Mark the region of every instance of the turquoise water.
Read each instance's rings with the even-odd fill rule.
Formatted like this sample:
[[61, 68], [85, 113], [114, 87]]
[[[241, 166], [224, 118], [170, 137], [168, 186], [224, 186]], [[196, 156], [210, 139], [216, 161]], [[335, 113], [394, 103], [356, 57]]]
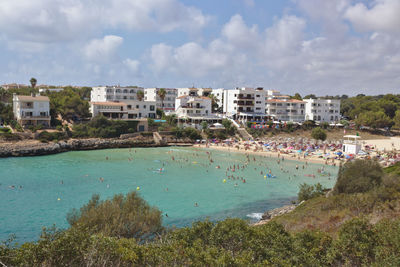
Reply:
[[[319, 182], [328, 187], [334, 184], [337, 168], [329, 166], [325, 167], [332, 177], [318, 175], [317, 170], [322, 165], [310, 164], [302, 168], [304, 163], [287, 160], [277, 163], [277, 159], [261, 156], [251, 156], [247, 158], [245, 154], [193, 148], [172, 148], [152, 148], [120, 149], [89, 151], [79, 151], [39, 157], [10, 158], [0, 159], [0, 240], [4, 240], [11, 234], [16, 234], [18, 241], [28, 241], [37, 239], [43, 226], [67, 227], [66, 214], [72, 208], [79, 208], [89, 200], [94, 193], [100, 194], [102, 199], [109, 198], [118, 193], [126, 193], [140, 187], [139, 193], [151, 205], [157, 206], [165, 215], [163, 219], [164, 225], [182, 227], [190, 224], [194, 221], [208, 217], [212, 220], [220, 220], [227, 217], [254, 218], [266, 210], [284, 205], [296, 198], [299, 184]], [[240, 166], [240, 171], [235, 167], [235, 173], [226, 169], [235, 164]], [[270, 168], [275, 178], [263, 178]], [[315, 178], [303, 176], [306, 174], [316, 174]], [[156, 170], [164, 167], [161, 173]], [[227, 176], [234, 175], [237, 180]], [[299, 170], [294, 169], [299, 164]], [[245, 184], [241, 178], [246, 180]]]

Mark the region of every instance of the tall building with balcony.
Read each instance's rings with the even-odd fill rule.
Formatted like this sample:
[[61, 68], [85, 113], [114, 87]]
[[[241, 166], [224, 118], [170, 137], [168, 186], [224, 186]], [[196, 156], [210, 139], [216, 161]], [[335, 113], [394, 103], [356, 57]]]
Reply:
[[313, 120], [317, 122], [325, 122], [332, 123], [340, 121], [340, 108], [341, 102], [337, 99], [305, 99], [306, 103], [306, 120]]
[[91, 101], [96, 102], [116, 101], [133, 100], [140, 100], [137, 95], [138, 91], [142, 91], [144, 94], [144, 89], [141, 87], [130, 87], [110, 86], [102, 86], [98, 87], [92, 87], [91, 96]]
[[212, 88], [198, 88], [192, 87], [190, 88], [177, 88], [177, 97], [184, 96], [184, 95], [195, 96], [202, 96], [207, 97], [212, 94]]
[[[110, 119], [118, 119], [127, 120], [145, 118], [156, 118], [156, 101], [145, 100], [144, 88], [139, 87], [131, 87], [109, 86], [102, 86], [100, 87], [93, 87], [91, 93], [91, 97], [90, 110], [93, 117], [99, 114], [101, 114]], [[143, 95], [138, 95], [138, 91], [142, 91]]]
[[14, 117], [17, 121], [22, 127], [31, 126], [42, 125], [49, 128], [51, 119], [50, 114], [50, 102], [48, 96], [36, 96], [34, 93], [30, 96], [26, 96], [13, 94], [13, 109]]
[[266, 91], [263, 90], [263, 88], [237, 88], [232, 90], [225, 90], [223, 100], [223, 111], [227, 116], [240, 121], [258, 120], [262, 120], [266, 119], [265, 108]]
[[271, 98], [266, 100], [266, 114], [267, 114], [277, 121], [284, 121], [297, 122], [302, 123], [305, 119], [305, 106], [306, 102], [300, 100], [285, 98]]
[[166, 92], [166, 94], [164, 99], [163, 102], [158, 94], [158, 91], [162, 88], [147, 88], [145, 89], [144, 90], [144, 100], [147, 101], [155, 101], [156, 103], [157, 108], [161, 109], [167, 112], [169, 111], [171, 112], [175, 110], [175, 100], [177, 96], [177, 89], [173, 88], [163, 88]]

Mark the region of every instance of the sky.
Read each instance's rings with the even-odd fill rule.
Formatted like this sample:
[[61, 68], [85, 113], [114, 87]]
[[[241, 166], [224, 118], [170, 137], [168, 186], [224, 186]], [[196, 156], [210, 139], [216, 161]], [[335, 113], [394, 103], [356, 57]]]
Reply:
[[259, 87], [278, 90], [291, 94], [298, 92], [303, 95], [313, 93], [317, 95], [400, 93], [400, 0], [141, 0], [0, 0], [0, 84], [17, 82], [28, 84], [31, 77], [35, 77], [39, 84], [92, 86], [103, 85], [136, 85], [146, 87], [210, 87], [214, 88]]

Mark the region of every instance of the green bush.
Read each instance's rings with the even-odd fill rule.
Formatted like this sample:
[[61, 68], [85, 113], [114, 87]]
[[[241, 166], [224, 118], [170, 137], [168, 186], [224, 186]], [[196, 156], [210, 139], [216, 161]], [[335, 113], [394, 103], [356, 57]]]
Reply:
[[7, 127], [3, 127], [5, 128], [0, 128], [0, 133], [11, 133], [11, 129]]
[[38, 139], [42, 142], [56, 141], [68, 139], [68, 135], [66, 133], [62, 132], [53, 132], [41, 131], [43, 132], [39, 133], [38, 138], [36, 139]]
[[300, 188], [298, 194], [298, 200], [299, 202], [311, 199], [319, 196], [324, 195], [324, 191], [325, 189], [320, 183], [314, 184], [316, 185], [311, 185], [304, 183], [299, 186]]
[[349, 162], [339, 168], [338, 178], [334, 188], [334, 194], [346, 193], [347, 194], [367, 192], [377, 187], [382, 183], [383, 171], [381, 167], [378, 162], [371, 160], [365, 160], [357, 159], [357, 160]]
[[134, 238], [139, 240], [143, 240], [152, 237], [157, 234], [161, 233], [163, 229], [162, 224], [161, 213], [157, 208], [151, 207], [135, 192], [130, 192], [125, 196], [121, 195], [115, 195], [112, 199], [101, 201], [99, 195], [93, 195], [92, 199], [78, 211], [74, 209], [68, 213], [67, 218], [68, 223], [73, 227], [82, 227], [93, 234], [101, 233], [107, 236], [116, 237]]
[[315, 128], [314, 128], [311, 133], [312, 138], [316, 139], [317, 140], [322, 140], [322, 141], [326, 140], [327, 136], [326, 132], [321, 128], [319, 127]]

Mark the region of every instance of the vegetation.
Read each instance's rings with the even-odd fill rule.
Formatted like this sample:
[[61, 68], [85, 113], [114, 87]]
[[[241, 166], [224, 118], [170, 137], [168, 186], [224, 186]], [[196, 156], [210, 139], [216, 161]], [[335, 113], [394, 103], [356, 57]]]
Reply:
[[161, 108], [165, 107], [164, 106], [164, 100], [166, 96], [167, 93], [165, 89], [163, 88], [162, 88], [157, 91], [157, 95], [160, 97], [161, 101]]
[[325, 193], [326, 188], [324, 188], [320, 183], [314, 184], [316, 185], [311, 185], [304, 183], [300, 185], [300, 187], [298, 195], [298, 200], [299, 202], [307, 200], [324, 195]]
[[361, 160], [359, 159], [354, 161], [346, 163], [345, 165], [340, 167], [336, 184], [334, 188], [334, 193], [337, 194], [345, 193], [348, 194], [357, 193], [361, 193], [369, 191], [377, 186], [381, 185], [382, 181], [383, 171], [381, 167], [377, 161], [369, 160]]
[[399, 120], [400, 100], [400, 95], [396, 95], [390, 94], [374, 96], [367, 96], [360, 94], [355, 97], [347, 98], [341, 98], [341, 111], [342, 115], [352, 120], [355, 120], [356, 124], [360, 126], [367, 126], [373, 128], [382, 128], [386, 127], [391, 128], [394, 124], [396, 128], [400, 128]]
[[191, 140], [195, 140], [202, 139], [202, 137], [199, 131], [194, 128], [189, 127], [183, 128], [179, 127], [175, 127], [171, 129], [176, 138], [190, 138]]
[[322, 140], [322, 141], [326, 140], [327, 136], [326, 132], [321, 128], [319, 127], [317, 127], [313, 129], [311, 133], [312, 138], [313, 138], [317, 140]]
[[31, 87], [34, 88], [35, 88], [35, 87], [37, 83], [37, 79], [32, 77], [30, 80]]
[[237, 130], [236, 129], [236, 128], [232, 123], [231, 121], [227, 119], [223, 119], [222, 122], [223, 127], [224, 125], [224, 129], [213, 130], [209, 129], [205, 129], [205, 133], [206, 133], [208, 138], [214, 138], [223, 139], [227, 139], [227, 138], [235, 135]]
[[68, 134], [65, 132], [53, 132], [41, 131], [43, 132], [39, 133], [38, 138], [41, 142], [45, 142], [54, 141], [56, 142], [60, 140], [65, 140], [69, 138]]
[[72, 137], [77, 138], [86, 138], [90, 137], [95, 138], [114, 138], [118, 137], [122, 134], [131, 133], [135, 132], [137, 127], [137, 121], [129, 121], [109, 120], [103, 116], [99, 115], [94, 118], [89, 122], [84, 124], [77, 124], [73, 126]]
[[131, 192], [125, 196], [121, 195], [115, 195], [112, 199], [101, 201], [99, 195], [93, 195], [91, 200], [78, 211], [75, 209], [68, 213], [67, 220], [72, 227], [82, 227], [88, 232], [92, 234], [101, 234], [105, 236], [123, 238], [134, 238], [137, 240], [144, 240], [162, 232], [163, 228], [161, 224], [161, 213], [157, 208], [151, 207], [135, 192]]

